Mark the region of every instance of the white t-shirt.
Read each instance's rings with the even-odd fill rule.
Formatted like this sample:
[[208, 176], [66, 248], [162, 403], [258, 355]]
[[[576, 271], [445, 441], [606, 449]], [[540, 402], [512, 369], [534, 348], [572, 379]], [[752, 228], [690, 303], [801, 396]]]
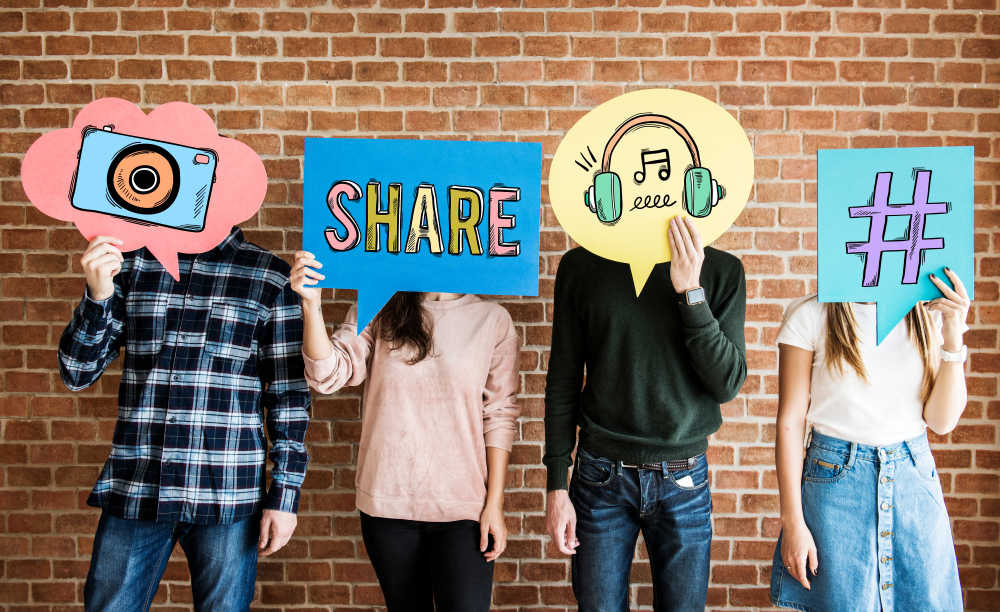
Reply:
[[[880, 345], [876, 345], [876, 305], [851, 303], [857, 323], [859, 351], [867, 373], [867, 381], [859, 377], [852, 367], [845, 363], [842, 374], [827, 367], [825, 356], [826, 334], [826, 306], [818, 302], [815, 295], [793, 303], [788, 309], [776, 342], [813, 351], [810, 403], [806, 420], [818, 433], [867, 445], [883, 446], [907, 440], [922, 434], [925, 428], [921, 395], [923, 364], [918, 347], [911, 341], [905, 320], [899, 322]], [[934, 319], [940, 324], [940, 317]]]

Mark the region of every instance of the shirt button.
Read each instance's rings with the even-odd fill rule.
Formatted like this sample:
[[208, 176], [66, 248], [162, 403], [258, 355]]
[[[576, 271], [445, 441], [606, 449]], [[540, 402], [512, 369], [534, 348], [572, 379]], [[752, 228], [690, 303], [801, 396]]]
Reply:
[[179, 381], [180, 377], [177, 375], [172, 375], [171, 378], [172, 381]]
[[177, 419], [175, 419], [177, 418], [172, 416], [167, 419], [168, 423], [176, 423]]
[[886, 502], [883, 502], [880, 507], [881, 507], [881, 509], [885, 511], [889, 510], [891, 506]]

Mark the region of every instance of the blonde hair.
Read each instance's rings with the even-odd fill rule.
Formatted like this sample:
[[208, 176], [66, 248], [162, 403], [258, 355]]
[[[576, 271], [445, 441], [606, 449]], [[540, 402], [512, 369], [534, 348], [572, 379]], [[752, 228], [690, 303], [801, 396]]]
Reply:
[[[857, 320], [849, 303], [825, 303], [827, 328], [825, 359], [827, 367], [842, 375], [845, 367], [849, 367], [855, 371], [860, 378], [867, 381], [867, 373], [858, 348]], [[921, 398], [925, 402], [930, 395], [940, 362], [940, 348], [932, 336], [935, 325], [924, 302], [918, 302], [905, 317], [910, 338], [920, 353], [923, 363], [923, 374], [921, 386]]]

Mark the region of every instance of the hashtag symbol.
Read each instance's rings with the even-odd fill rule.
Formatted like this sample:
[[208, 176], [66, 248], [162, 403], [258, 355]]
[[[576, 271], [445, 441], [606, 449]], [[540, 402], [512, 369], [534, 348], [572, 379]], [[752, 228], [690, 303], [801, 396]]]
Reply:
[[[850, 218], [870, 218], [870, 227], [868, 240], [864, 242], [850, 242], [846, 244], [847, 253], [862, 255], [864, 259], [863, 286], [867, 287], [878, 286], [882, 253], [901, 251], [905, 252], [902, 284], [913, 284], [917, 282], [925, 251], [945, 248], [943, 238], [927, 238], [923, 237], [925, 226], [925, 216], [931, 214], [942, 214], [948, 212], [949, 203], [928, 203], [928, 197], [931, 171], [917, 170], [912, 202], [902, 204], [888, 204], [892, 172], [877, 172], [873, 195], [868, 206], [849, 207]], [[886, 240], [884, 234], [888, 216], [909, 216], [908, 230], [901, 240]]]

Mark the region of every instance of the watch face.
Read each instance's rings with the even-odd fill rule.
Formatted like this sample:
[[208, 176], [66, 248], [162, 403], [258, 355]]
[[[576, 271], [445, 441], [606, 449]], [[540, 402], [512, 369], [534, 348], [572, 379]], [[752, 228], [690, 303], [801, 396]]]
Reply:
[[703, 288], [698, 288], [690, 290], [685, 294], [687, 303], [688, 305], [692, 305], [700, 303], [705, 301], [705, 292]]

